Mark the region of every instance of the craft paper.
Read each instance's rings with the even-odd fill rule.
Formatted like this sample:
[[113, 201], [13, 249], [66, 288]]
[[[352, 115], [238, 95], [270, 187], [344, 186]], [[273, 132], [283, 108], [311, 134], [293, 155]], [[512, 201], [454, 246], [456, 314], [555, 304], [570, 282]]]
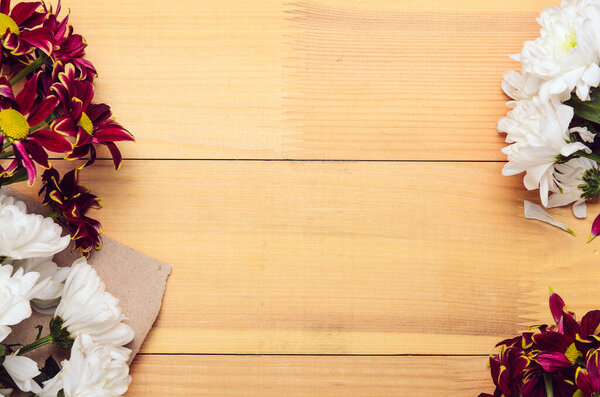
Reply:
[[[155, 321], [160, 309], [166, 285], [166, 281], [171, 271], [170, 266], [166, 265], [133, 250], [109, 238], [104, 235], [102, 249], [93, 253], [88, 261], [95, 269], [105, 284], [107, 291], [119, 299], [122, 311], [127, 318], [126, 322], [132, 327], [135, 333], [135, 338], [127, 347], [132, 350], [131, 361], [140, 348], [148, 333]], [[12, 332], [3, 344], [33, 342], [37, 334], [36, 325], [44, 325], [43, 336], [47, 335], [49, 331], [48, 326], [51, 316], [34, 312], [32, 317], [13, 327]], [[35, 350], [26, 356], [38, 361], [41, 366], [49, 355], [53, 355], [58, 362], [65, 358], [65, 351], [52, 345]], [[3, 192], [24, 202], [29, 212], [43, 214], [48, 214], [50, 209], [12, 189], [3, 188]], [[55, 262], [60, 266], [70, 266], [79, 255], [69, 248], [55, 256]], [[12, 394], [18, 396], [18, 392]]]

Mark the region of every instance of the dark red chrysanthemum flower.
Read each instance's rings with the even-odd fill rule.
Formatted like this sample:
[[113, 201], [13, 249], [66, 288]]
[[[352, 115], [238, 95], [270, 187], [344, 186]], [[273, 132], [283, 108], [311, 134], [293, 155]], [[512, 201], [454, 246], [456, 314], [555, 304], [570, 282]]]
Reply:
[[[554, 396], [575, 397], [596, 397], [600, 391], [600, 311], [596, 310], [587, 313], [578, 322], [574, 313], [567, 310], [564, 302], [560, 296], [552, 292], [549, 299], [549, 307], [556, 324], [533, 327], [517, 337], [499, 342], [500, 354], [490, 358], [490, 369], [496, 389], [493, 395], [482, 393], [479, 397], [512, 397], [545, 397], [551, 389]], [[524, 359], [528, 360], [525, 366]]]
[[74, 33], [73, 27], [68, 24], [68, 15], [60, 21], [58, 16], [61, 10], [61, 2], [59, 0], [55, 11], [50, 8], [44, 8], [47, 14], [47, 18], [43, 26], [52, 33], [54, 41], [54, 49], [51, 56], [53, 62], [54, 68], [59, 67], [62, 71], [62, 65], [69, 64], [73, 64], [76, 69], [76, 78], [92, 82], [97, 75], [97, 71], [91, 62], [84, 58], [87, 44], [82, 36]]
[[5, 147], [12, 146], [15, 158], [7, 168], [0, 170], [0, 176], [9, 176], [21, 165], [25, 167], [27, 171], [29, 184], [32, 185], [36, 176], [35, 162], [45, 168], [51, 168], [46, 150], [59, 153], [69, 153], [72, 149], [72, 145], [65, 137], [56, 132], [41, 127], [46, 121], [59, 102], [55, 96], [50, 96], [43, 98], [39, 97], [36, 92], [37, 80], [39, 74], [35, 74], [32, 78], [27, 81], [23, 89], [15, 96], [10, 82], [4, 77], [0, 77], [0, 142]]
[[[32, 53], [36, 48], [49, 55], [53, 52], [54, 40], [49, 29], [43, 26], [47, 16], [43, 3], [39, 1], [35, 2], [24, 2], [16, 4], [11, 11], [10, 0], [0, 0], [0, 36], [3, 48], [7, 53], [3, 55], [2, 63], [15, 63], [24, 62], [24, 56]], [[9, 54], [17, 58], [11, 60], [11, 57], [4, 59]]]
[[78, 178], [79, 169], [77, 168], [65, 174], [61, 181], [57, 169], [49, 168], [42, 176], [43, 186], [39, 193], [43, 198], [43, 204], [50, 206], [58, 216], [59, 220], [63, 222], [71, 235], [75, 245], [75, 249], [80, 249], [85, 256], [89, 256], [92, 249], [100, 249], [102, 245], [102, 230], [100, 222], [87, 216], [87, 212], [91, 209], [101, 209], [101, 203], [98, 197], [90, 193], [88, 189], [79, 183]]
[[114, 142], [121, 141], [134, 141], [133, 136], [122, 126], [112, 119], [112, 114], [107, 104], [91, 104], [94, 94], [93, 83], [77, 79], [74, 65], [66, 64], [63, 72], [58, 74], [58, 82], [52, 85], [51, 92], [59, 98], [60, 104], [60, 116], [52, 124], [52, 129], [61, 134], [76, 138], [73, 150], [66, 158], [71, 159], [79, 159], [89, 154], [89, 159], [84, 166], [89, 166], [95, 161], [96, 157], [95, 143], [105, 145], [109, 150], [112, 156], [115, 169], [119, 169], [122, 159], [121, 153]]

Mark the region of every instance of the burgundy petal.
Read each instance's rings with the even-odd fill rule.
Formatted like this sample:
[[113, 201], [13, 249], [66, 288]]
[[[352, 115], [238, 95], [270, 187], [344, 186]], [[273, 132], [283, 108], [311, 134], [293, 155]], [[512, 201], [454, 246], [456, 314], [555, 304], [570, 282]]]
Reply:
[[585, 370], [581, 368], [577, 368], [575, 377], [575, 381], [578, 388], [582, 390], [582, 392], [586, 395], [590, 395], [593, 393], [592, 389], [592, 385], [586, 370], [585, 372]]
[[60, 134], [53, 131], [47, 130], [39, 130], [30, 134], [29, 139], [33, 139], [45, 148], [53, 152], [60, 153], [64, 153], [72, 151], [72, 146], [70, 142]]
[[48, 161], [48, 155], [41, 145], [37, 142], [29, 137], [22, 142], [24, 146], [32, 160], [39, 164], [46, 169], [51, 167]]
[[105, 123], [94, 130], [94, 138], [100, 143], [104, 142], [125, 141], [134, 141], [133, 136], [126, 130], [117, 124], [112, 122], [108, 127]]
[[0, 77], [0, 96], [2, 96], [14, 101], [15, 99], [12, 87], [8, 79], [4, 76], [1, 76], [3, 77]]
[[43, 28], [39, 28], [34, 30], [22, 32], [20, 36], [21, 40], [41, 50], [49, 55], [52, 53], [53, 45], [53, 38], [51, 34], [47, 29]]
[[589, 312], [584, 315], [581, 321], [581, 332], [584, 337], [592, 335], [596, 335], [598, 332], [598, 328], [600, 325], [600, 310], [594, 310]]
[[110, 142], [105, 144], [111, 153], [113, 159], [113, 163], [115, 168], [115, 170], [119, 170], [122, 163], [122, 158], [121, 154], [119, 150], [115, 144]]
[[10, 11], [10, 5], [11, 1], [9, 0], [1, 0], [0, 5], [0, 13], [2, 13], [8, 15], [9, 15]]
[[89, 145], [85, 145], [87, 146], [76, 146], [72, 151], [72, 152], [67, 155], [66, 158], [70, 160], [76, 160], [81, 158], [85, 156], [89, 153]]
[[590, 239], [589, 237], [588, 242], [592, 241], [593, 239], [599, 235], [600, 235], [600, 213], [595, 219], [592, 225]]
[[544, 385], [544, 381], [542, 376], [533, 376], [526, 381], [521, 389], [521, 393], [523, 397], [546, 397], [546, 393]]
[[35, 73], [25, 84], [25, 85], [19, 94], [17, 95], [16, 100], [18, 106], [21, 113], [26, 114], [30, 113], [32, 107], [34, 103], [36, 96], [37, 83], [38, 79], [39, 73]]
[[599, 353], [596, 349], [589, 357], [586, 364], [589, 378], [591, 383], [592, 389], [596, 392], [600, 391], [600, 371], [598, 363], [599, 359]]
[[88, 108], [86, 112], [91, 121], [96, 125], [101, 123], [109, 119], [112, 115], [112, 113], [109, 106], [105, 104], [91, 104]]
[[77, 87], [77, 94], [78, 98], [82, 100], [83, 104], [82, 107], [84, 112], [87, 110], [94, 96], [94, 91], [93, 84], [89, 82], [85, 81], [80, 81]]
[[40, 103], [34, 107], [28, 119], [29, 124], [33, 127], [38, 125], [48, 118], [54, 109], [58, 106], [59, 102], [57, 98], [53, 96], [48, 96]]
[[542, 366], [545, 371], [552, 373], [564, 368], [570, 368], [573, 364], [564, 354], [557, 352], [553, 352], [551, 353], [544, 353], [540, 354], [536, 357], [536, 361]]
[[[19, 36], [13, 33], [9, 32], [6, 36], [4, 40], [4, 47], [10, 50], [14, 53], [17, 48], [19, 47], [20, 43]], [[7, 32], [0, 32], [1, 36]]]
[[559, 322], [559, 331], [568, 336], [574, 339], [576, 335], [581, 331], [579, 325], [571, 313], [565, 312], [563, 316]]
[[36, 10], [41, 6], [40, 2], [22, 2], [24, 3], [19, 3], [15, 5], [10, 13], [10, 17], [14, 20], [17, 25], [21, 26], [23, 23], [25, 21], [33, 15]]
[[73, 97], [71, 101], [71, 115], [75, 121], [79, 122], [81, 119], [82, 114], [84, 110], [83, 106], [83, 102], [78, 98], [77, 97]]
[[542, 351], [559, 352], [564, 353], [568, 348], [572, 342], [570, 338], [564, 335], [557, 332], [548, 331], [544, 333], [534, 335], [533, 338], [536, 348]]
[[557, 294], [553, 292], [550, 296], [549, 301], [550, 310], [554, 319], [554, 320], [557, 324], [563, 315], [565, 304], [561, 297]]
[[35, 180], [36, 174], [36, 170], [35, 166], [33, 162], [30, 158], [25, 148], [21, 142], [14, 142], [13, 146], [18, 154], [19, 159], [21, 160], [27, 171], [28, 177], [28, 185], [33, 186]]
[[77, 127], [73, 121], [70, 117], [62, 117], [53, 122], [52, 127], [53, 130], [63, 135], [75, 136], [77, 132]]

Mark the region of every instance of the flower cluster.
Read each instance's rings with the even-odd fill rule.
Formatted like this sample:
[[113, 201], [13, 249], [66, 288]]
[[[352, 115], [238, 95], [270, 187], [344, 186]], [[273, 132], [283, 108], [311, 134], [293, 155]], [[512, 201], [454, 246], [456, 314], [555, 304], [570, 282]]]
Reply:
[[[123, 158], [115, 142], [134, 140], [132, 135], [115, 121], [108, 105], [94, 102], [94, 81], [97, 69], [84, 57], [87, 44], [81, 35], [75, 33], [66, 16], [59, 17], [61, 9], [60, 0], [55, 11], [41, 1], [17, 3], [12, 9], [9, 0], [1, 0], [0, 5], [0, 161], [0, 186], [27, 180], [33, 186], [39, 167], [44, 169], [40, 194], [45, 193], [44, 204], [51, 206], [59, 220], [66, 225], [73, 236], [75, 248], [87, 256], [92, 250], [101, 247], [101, 228], [99, 223], [87, 215], [88, 209], [100, 207], [100, 201], [78, 182], [79, 170], [92, 165], [96, 160], [98, 146], [105, 146], [112, 157], [115, 169], [119, 169]], [[51, 154], [69, 160], [88, 159], [82, 165], [61, 177], [59, 171], [51, 166], [49, 159]]]
[[[0, 189], [0, 343], [11, 333], [11, 327], [30, 317], [33, 309], [53, 316], [48, 327], [48, 335], [42, 337], [43, 326], [39, 329], [38, 337], [26, 345], [0, 345], [0, 395], [7, 396], [17, 390], [41, 397], [120, 396], [126, 392], [131, 381], [128, 364], [131, 351], [123, 346], [134, 338], [133, 329], [126, 324], [117, 299], [105, 290], [105, 286], [95, 271], [83, 257], [75, 261], [71, 267], [59, 267], [53, 261], [53, 255], [67, 248], [71, 236], [61, 236], [62, 228], [51, 219], [39, 215], [27, 213], [25, 204], [3, 194]], [[59, 365], [50, 356], [42, 368], [25, 354], [48, 344], [53, 344], [70, 351], [70, 357]]]
[[511, 71], [505, 73], [502, 88], [511, 99], [507, 104], [511, 110], [498, 123], [498, 131], [506, 134], [506, 141], [509, 145], [503, 149], [508, 161], [503, 170], [503, 175], [514, 175], [524, 173], [524, 186], [530, 190], [539, 189], [540, 200], [544, 207], [550, 208], [572, 204], [575, 216], [583, 219], [586, 215], [586, 201], [600, 196], [600, 149], [598, 135], [600, 131], [600, 17], [600, 0], [563, 0], [561, 6], [545, 8], [537, 20], [541, 26], [539, 38], [526, 42], [520, 54], [514, 55], [513, 59], [521, 63], [521, 72]]
[[535, 326], [515, 338], [502, 341], [497, 345], [500, 349], [499, 354], [490, 357], [489, 361], [492, 379], [496, 388], [493, 394], [482, 393], [478, 397], [541, 397], [545, 396], [570, 397], [596, 397], [600, 395], [600, 310], [590, 311], [577, 321], [574, 313], [567, 310], [563, 301], [558, 294], [552, 293], [549, 300], [550, 308], [555, 324]]

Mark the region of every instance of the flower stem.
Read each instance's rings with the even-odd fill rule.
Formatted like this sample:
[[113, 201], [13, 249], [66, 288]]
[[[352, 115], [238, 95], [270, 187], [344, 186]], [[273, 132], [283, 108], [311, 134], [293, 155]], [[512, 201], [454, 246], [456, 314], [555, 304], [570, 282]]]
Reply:
[[12, 151], [8, 152], [0, 153], [0, 159], [8, 158], [9, 157], [14, 156], [14, 152]]
[[26, 67], [20, 72], [10, 80], [11, 85], [13, 85], [20, 81], [20, 80], [39, 67], [44, 63], [44, 58], [40, 56], [39, 58], [38, 58]]
[[544, 372], [544, 377], [546, 393], [547, 397], [554, 397], [553, 391], [552, 380], [549, 374], [545, 373]]
[[48, 336], [41, 338], [38, 339], [32, 343], [26, 346], [25, 346], [18, 351], [18, 355], [22, 355], [26, 353], [31, 351], [48, 344], [54, 343], [54, 340], [52, 335], [48, 335]]
[[8, 141], [3, 145], [2, 150], [3, 150], [7, 148], [12, 145], [12, 142]]
[[41, 123], [35, 126], [30, 128], [30, 133], [34, 132], [40, 129], [46, 125], [46, 121], [42, 121]]

